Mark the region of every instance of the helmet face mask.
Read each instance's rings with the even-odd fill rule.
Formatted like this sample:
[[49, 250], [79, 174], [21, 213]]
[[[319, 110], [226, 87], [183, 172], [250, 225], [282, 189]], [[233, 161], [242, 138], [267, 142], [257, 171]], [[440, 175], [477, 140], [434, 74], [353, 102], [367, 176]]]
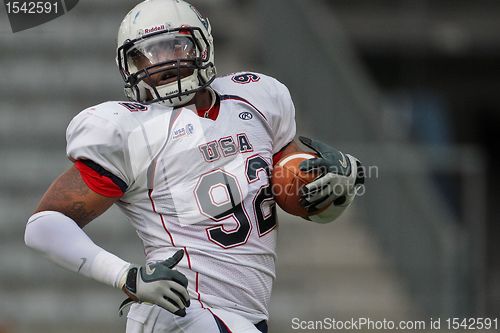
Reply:
[[[209, 86], [215, 78], [216, 71], [213, 61], [213, 41], [208, 20], [202, 19], [198, 12], [190, 5], [182, 1], [153, 1], [149, 0], [140, 4], [127, 15], [122, 23], [119, 33], [117, 55], [117, 62], [121, 75], [125, 82], [125, 93], [129, 99], [143, 103], [159, 103], [169, 106], [176, 106], [187, 104], [194, 97], [195, 93]], [[165, 6], [165, 2], [168, 6], [177, 6], [176, 15], [183, 14], [171, 20], [184, 23], [177, 27], [164, 29], [173, 26], [173, 22], [159, 25], [158, 18], [151, 20], [147, 20], [147, 11], [156, 14], [159, 10], [158, 6]], [[136, 9], [135, 17], [142, 15], [145, 19], [143, 24], [132, 24], [132, 18]], [[162, 19], [168, 19], [169, 11], [162, 11]], [[153, 30], [146, 27], [153, 27], [155, 31], [144, 35], [144, 31]], [[135, 37], [134, 39], [124, 37]]]

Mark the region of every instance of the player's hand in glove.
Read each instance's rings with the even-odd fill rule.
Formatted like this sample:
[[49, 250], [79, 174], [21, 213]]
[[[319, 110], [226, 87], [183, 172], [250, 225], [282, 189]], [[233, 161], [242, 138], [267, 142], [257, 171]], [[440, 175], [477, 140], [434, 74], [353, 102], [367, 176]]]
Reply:
[[[128, 272], [125, 284], [123, 287], [124, 292], [129, 296], [132, 301], [153, 303], [176, 315], [184, 317], [187, 314], [185, 308], [190, 306], [190, 297], [187, 290], [188, 282], [187, 278], [180, 272], [173, 269], [180, 261], [183, 257], [185, 251], [179, 250], [170, 258], [160, 262], [148, 264], [140, 267], [131, 267]], [[126, 300], [121, 307], [122, 308], [131, 300]]]
[[342, 206], [349, 203], [353, 200], [357, 187], [364, 184], [364, 175], [362, 166], [358, 159], [348, 154], [344, 154], [336, 149], [319, 141], [300, 136], [299, 139], [302, 143], [316, 152], [319, 157], [303, 161], [299, 166], [301, 171], [310, 172], [318, 172], [320, 175], [317, 179], [303, 187], [301, 191], [301, 203], [309, 212], [313, 213], [322, 209], [328, 206], [332, 203], [336, 206]]

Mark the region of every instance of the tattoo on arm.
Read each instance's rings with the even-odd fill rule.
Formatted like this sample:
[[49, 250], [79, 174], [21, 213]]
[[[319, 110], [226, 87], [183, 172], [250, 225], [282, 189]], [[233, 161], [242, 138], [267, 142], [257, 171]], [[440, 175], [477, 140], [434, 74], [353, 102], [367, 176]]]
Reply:
[[96, 218], [96, 217], [100, 215], [94, 210], [92, 210], [89, 206], [88, 208], [86, 203], [82, 201], [78, 202], [76, 202], [72, 203], [70, 210], [71, 214], [74, 216], [73, 219], [78, 220], [86, 221], [90, 221]]
[[112, 205], [118, 198], [108, 198], [91, 191], [82, 179], [78, 170], [74, 166], [67, 171], [58, 177], [51, 185], [42, 198], [36, 212], [49, 210], [58, 211], [73, 219], [81, 228], [100, 215]]

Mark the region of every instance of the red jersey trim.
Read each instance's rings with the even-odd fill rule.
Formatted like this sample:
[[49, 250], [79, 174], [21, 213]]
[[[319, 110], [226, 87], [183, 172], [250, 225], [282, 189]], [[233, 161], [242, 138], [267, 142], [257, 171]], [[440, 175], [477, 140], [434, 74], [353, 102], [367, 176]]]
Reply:
[[106, 197], [115, 198], [121, 197], [124, 193], [120, 187], [110, 178], [104, 175], [99, 174], [96, 170], [92, 169], [83, 162], [78, 159], [74, 164], [77, 169], [78, 169], [83, 180], [90, 189], [95, 192]]
[[172, 234], [171, 234], [166, 226], [165, 221], [162, 214], [157, 212], [156, 209], [154, 201], [152, 195], [153, 189], [149, 189], [148, 191], [148, 195], [154, 212], [160, 216], [160, 218], [162, 225], [164, 229], [168, 235], [170, 239], [172, 246], [176, 247], [176, 246], [173, 239]]
[[282, 157], [284, 152], [280, 151], [278, 152], [277, 153], [273, 155], [273, 165], [276, 165]]
[[218, 316], [215, 314], [213, 312], [210, 308], [207, 308], [214, 318], [218, 326], [220, 332], [223, 333], [233, 333], [226, 323]]

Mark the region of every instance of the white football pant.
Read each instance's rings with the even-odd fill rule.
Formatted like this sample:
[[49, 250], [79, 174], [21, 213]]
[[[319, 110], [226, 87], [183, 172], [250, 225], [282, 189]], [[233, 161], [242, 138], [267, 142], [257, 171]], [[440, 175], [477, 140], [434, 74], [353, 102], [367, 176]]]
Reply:
[[191, 302], [191, 306], [186, 309], [186, 317], [181, 317], [177, 316], [155, 305], [133, 303], [127, 318], [127, 322], [126, 333], [201, 333], [267, 333], [267, 327], [260, 330], [248, 320], [241, 316], [225, 310], [218, 309], [202, 308], [197, 302]]

